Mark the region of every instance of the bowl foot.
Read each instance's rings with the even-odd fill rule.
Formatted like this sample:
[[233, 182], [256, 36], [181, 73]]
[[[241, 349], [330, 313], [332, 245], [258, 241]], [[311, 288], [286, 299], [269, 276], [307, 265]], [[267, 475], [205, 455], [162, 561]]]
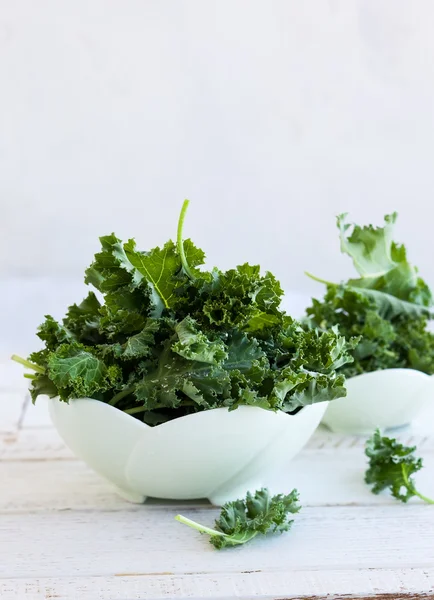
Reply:
[[245, 484], [241, 486], [230, 488], [225, 488], [224, 486], [213, 493], [208, 498], [211, 504], [218, 507], [222, 506], [228, 502], [236, 500], [245, 498], [248, 491], [253, 492], [262, 488], [263, 485], [253, 481]]
[[115, 486], [115, 490], [118, 495], [123, 499], [129, 502], [137, 504], [141, 504], [145, 502], [147, 497], [136, 492]]

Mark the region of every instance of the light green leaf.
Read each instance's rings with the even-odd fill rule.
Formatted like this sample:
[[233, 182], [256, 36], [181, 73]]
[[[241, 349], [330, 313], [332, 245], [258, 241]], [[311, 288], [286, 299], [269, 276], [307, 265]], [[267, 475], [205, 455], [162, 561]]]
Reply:
[[348, 287], [362, 294], [372, 300], [375, 304], [380, 315], [381, 316], [386, 319], [392, 319], [401, 315], [419, 318], [422, 316], [430, 316], [434, 312], [427, 307], [400, 299], [390, 294], [381, 291], [364, 288]]
[[345, 379], [344, 375], [326, 375], [318, 373], [308, 372], [303, 382], [301, 379], [300, 374], [298, 374], [299, 384], [295, 386], [291, 393], [286, 399], [282, 408], [286, 412], [291, 412], [299, 408], [309, 405], [325, 401], [329, 401], [346, 396]]
[[257, 311], [248, 321], [245, 330], [252, 333], [261, 331], [268, 328], [273, 327], [281, 323], [281, 317], [275, 314], [271, 314], [261, 311]]
[[210, 341], [206, 335], [199, 331], [197, 325], [191, 317], [187, 317], [175, 326], [175, 330], [179, 341], [174, 343], [172, 347], [172, 351], [189, 360], [207, 363], [215, 365], [219, 365], [223, 360], [227, 358], [227, 354], [224, 344], [219, 340]]
[[353, 260], [354, 266], [362, 277], [366, 277], [370, 279], [375, 279], [384, 275], [397, 265], [392, 258], [393, 229], [397, 216], [396, 212], [385, 217], [385, 226], [382, 228], [375, 228], [371, 225], [362, 227], [355, 225], [350, 236], [347, 231], [351, 228], [350, 224], [345, 223], [346, 214], [338, 215], [337, 222], [340, 231], [341, 251], [348, 254]]
[[371, 225], [362, 227], [355, 225], [350, 236], [347, 232], [351, 226], [345, 223], [345, 215], [338, 216], [338, 226], [340, 231], [341, 249], [351, 257], [355, 266], [361, 277], [357, 279], [350, 279], [346, 284], [351, 287], [364, 288], [381, 291], [402, 300], [425, 306], [432, 306], [432, 295], [427, 285], [418, 275], [417, 268], [413, 267], [407, 260], [405, 247], [397, 244], [393, 240], [393, 231], [397, 216], [397, 213], [385, 216], [385, 226], [375, 228]]

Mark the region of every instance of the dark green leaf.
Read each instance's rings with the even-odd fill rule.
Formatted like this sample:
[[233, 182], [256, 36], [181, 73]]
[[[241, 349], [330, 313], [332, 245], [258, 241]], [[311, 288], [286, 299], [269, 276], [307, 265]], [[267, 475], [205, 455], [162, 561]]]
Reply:
[[50, 315], [45, 315], [45, 321], [38, 329], [37, 335], [43, 342], [44, 340], [47, 349], [52, 350], [56, 349], [58, 345], [66, 342], [70, 342], [76, 339], [74, 334], [70, 330], [56, 322]]
[[31, 382], [30, 389], [30, 394], [34, 405], [36, 398], [40, 395], [45, 395], [51, 398], [57, 397], [59, 393], [57, 388], [51, 379], [45, 374], [39, 374], [39, 372]]
[[159, 327], [158, 321], [154, 319], [148, 319], [144, 327], [141, 332], [128, 338], [124, 345], [121, 357], [125, 359], [134, 359], [148, 356], [152, 353], [155, 337], [155, 333], [158, 331]]
[[97, 298], [93, 292], [89, 292], [88, 296], [78, 305], [74, 304], [70, 306], [66, 315], [63, 321], [65, 327], [72, 332], [77, 340], [83, 343], [98, 343], [103, 341], [100, 331], [100, 313], [101, 305]]
[[114, 234], [100, 238], [102, 248], [101, 252], [96, 254], [94, 261], [86, 271], [85, 283], [91, 284], [101, 292], [109, 292], [128, 285], [135, 286], [139, 285], [143, 276], [139, 271], [135, 269], [126, 256], [124, 250], [122, 243]]

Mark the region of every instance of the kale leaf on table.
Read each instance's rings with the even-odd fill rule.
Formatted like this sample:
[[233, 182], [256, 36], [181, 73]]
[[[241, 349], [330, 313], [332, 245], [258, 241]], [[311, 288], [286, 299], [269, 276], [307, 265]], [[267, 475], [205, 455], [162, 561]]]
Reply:
[[283, 292], [278, 281], [269, 271], [262, 275], [259, 266], [244, 264], [224, 272], [216, 268], [209, 271], [200, 268], [204, 261], [204, 253], [189, 240], [181, 239], [187, 201], [179, 219], [177, 240], [145, 252], [138, 250], [133, 239], [124, 243], [113, 234], [100, 238], [102, 248], [86, 271], [85, 282], [95, 288], [81, 303], [70, 306], [61, 324], [48, 315], [37, 332], [45, 347], [20, 361], [35, 372], [29, 376], [33, 401], [42, 393], [66, 401], [74, 398], [89, 397], [108, 403], [152, 425], [195, 412], [220, 407], [234, 409], [243, 404], [292, 413], [305, 405], [345, 396], [344, 375], [335, 371], [353, 360], [349, 353], [354, 347], [354, 340], [347, 342], [335, 327], [323, 333], [303, 326], [279, 308]]
[[338, 217], [341, 245], [341, 250], [350, 256], [360, 276], [338, 285], [318, 279], [328, 286], [323, 300], [314, 299], [311, 306], [307, 309], [308, 321], [312, 327], [318, 327], [325, 330], [336, 325], [340, 333], [348, 339], [359, 336], [359, 343], [352, 352], [354, 362], [343, 365], [342, 371], [348, 376], [389, 368], [412, 368], [430, 374], [434, 374], [434, 334], [427, 328], [432, 314], [432, 295], [430, 289], [418, 274], [418, 270], [408, 262], [405, 247], [393, 241], [393, 229], [397, 214], [385, 216], [385, 227], [355, 226], [350, 230], [351, 226], [345, 222], [345, 214]]
[[434, 501], [418, 492], [412, 476], [423, 467], [422, 459], [415, 456], [416, 446], [411, 447], [398, 443], [395, 439], [382, 436], [380, 430], [377, 429], [366, 443], [365, 453], [369, 460], [369, 467], [365, 475], [366, 484], [372, 485], [372, 493], [377, 494], [388, 488], [393, 496], [403, 502], [407, 502], [412, 496], [417, 496], [426, 502], [434, 505]]
[[218, 549], [241, 545], [251, 540], [259, 534], [264, 535], [268, 533], [282, 533], [287, 531], [291, 528], [293, 521], [289, 516], [300, 511], [301, 507], [298, 503], [299, 495], [295, 489], [287, 495], [281, 494], [273, 496], [264, 488], [253, 493], [248, 492], [246, 498], [226, 503], [222, 508], [219, 518], [215, 522], [215, 529], [201, 525], [181, 515], [177, 515], [176, 519], [180, 522], [193, 528], [202, 533], [210, 536], [210, 543]]

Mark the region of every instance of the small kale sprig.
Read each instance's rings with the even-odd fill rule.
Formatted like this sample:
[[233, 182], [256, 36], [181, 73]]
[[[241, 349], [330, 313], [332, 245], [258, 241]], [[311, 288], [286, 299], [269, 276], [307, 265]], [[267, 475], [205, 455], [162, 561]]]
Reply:
[[409, 447], [399, 443], [395, 439], [382, 436], [378, 428], [369, 439], [366, 444], [365, 454], [369, 459], [369, 467], [365, 475], [366, 484], [373, 485], [372, 492], [378, 494], [388, 488], [394, 497], [403, 502], [407, 502], [411, 497], [416, 496], [433, 505], [434, 501], [417, 491], [412, 476], [423, 467], [422, 459], [415, 456], [416, 446]]
[[222, 508], [220, 516], [215, 522], [215, 529], [201, 525], [181, 515], [177, 515], [176, 520], [210, 536], [210, 543], [218, 549], [226, 547], [241, 545], [251, 540], [259, 534], [280, 533], [290, 530], [293, 520], [289, 520], [289, 515], [299, 512], [301, 507], [298, 503], [299, 495], [295, 489], [287, 495], [279, 494], [272, 497], [267, 489], [261, 489], [252, 494], [248, 492], [246, 498], [226, 503]]

